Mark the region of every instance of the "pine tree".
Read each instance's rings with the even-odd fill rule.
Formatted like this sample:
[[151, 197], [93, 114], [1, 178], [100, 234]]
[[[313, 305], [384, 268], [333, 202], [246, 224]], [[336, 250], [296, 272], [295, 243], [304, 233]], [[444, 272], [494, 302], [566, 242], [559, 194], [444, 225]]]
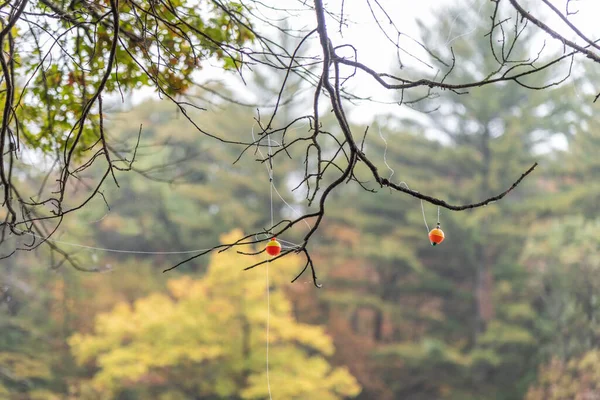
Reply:
[[[328, 304], [344, 315], [346, 323], [340, 329], [341, 335], [348, 326], [365, 342], [362, 362], [369, 364], [364, 397], [420, 399], [437, 398], [510, 399], [522, 396], [535, 375], [536, 354], [537, 313], [528, 294], [528, 271], [517, 262], [529, 223], [535, 221], [536, 212], [525, 202], [534, 199], [536, 187], [513, 192], [501, 202], [475, 211], [451, 214], [442, 212], [441, 222], [447, 236], [443, 245], [433, 248], [428, 244], [419, 201], [394, 197], [382, 189], [376, 197], [361, 196], [358, 190], [348, 190], [341, 196], [328, 233], [339, 237], [345, 252], [332, 262], [330, 290], [324, 297]], [[531, 92], [515, 84], [492, 88], [470, 88], [468, 96], [448, 92], [423, 106], [429, 110], [439, 105], [439, 109], [412, 123], [381, 120], [383, 136], [387, 138], [387, 162], [395, 171], [391, 181], [408, 183], [412, 189], [437, 195], [457, 203], [476, 201], [506, 189], [516, 177], [543, 156], [535, 155], [555, 133], [560, 133], [568, 126], [562, 121], [570, 105], [559, 91]], [[478, 30], [466, 41], [457, 40], [451, 45], [457, 65], [473, 65], [470, 69], [451, 74], [448, 79], [461, 82], [495, 68], [495, 62], [489, 52], [489, 38], [473, 39], [489, 25], [468, 9], [443, 10], [445, 18], [438, 16], [435, 32], [428, 28], [424, 43], [434, 49], [445, 43], [450, 21], [455, 32]], [[372, 125], [364, 151], [383, 156], [385, 146]], [[425, 216], [431, 229], [436, 221], [436, 208], [425, 205]], [[430, 137], [391, 131], [397, 126], [412, 127]], [[511, 56], [518, 60], [525, 52], [517, 46]], [[451, 59], [450, 50], [439, 49], [440, 56]], [[545, 76], [526, 84], [543, 84]], [[388, 168], [381, 159], [379, 172]], [[457, 17], [448, 20], [448, 13]]]

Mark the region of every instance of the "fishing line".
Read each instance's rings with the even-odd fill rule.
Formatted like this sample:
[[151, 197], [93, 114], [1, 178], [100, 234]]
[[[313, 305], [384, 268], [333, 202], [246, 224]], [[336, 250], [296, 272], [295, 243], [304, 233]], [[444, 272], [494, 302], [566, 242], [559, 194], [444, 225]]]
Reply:
[[[382, 134], [380, 126], [378, 126], [378, 130], [380, 138], [381, 138], [385, 145], [384, 151], [383, 158], [384, 163], [390, 172], [389, 179], [390, 183], [395, 172], [393, 168], [389, 164], [387, 160], [388, 143]], [[424, 208], [424, 203], [421, 198], [420, 202], [422, 213], [424, 223], [426, 228], [426, 232], [429, 234], [430, 230], [428, 226]], [[437, 224], [439, 228], [440, 222], [440, 208], [438, 205], [437, 214]], [[398, 184], [400, 185], [404, 185], [407, 189], [411, 190], [406, 182], [403, 181]], [[390, 187], [390, 192], [392, 190]]]
[[[269, 399], [272, 399], [271, 388], [270, 383], [269, 364], [270, 318], [270, 293], [269, 270], [270, 258], [267, 254], [266, 270], [265, 276], [266, 276], [267, 309], [266, 334], [266, 371]], [[274, 224], [273, 203], [273, 189], [274, 185], [273, 178], [273, 172], [271, 148], [271, 139], [269, 134], [267, 134], [268, 152], [268, 159], [267, 168], [269, 176], [270, 196], [270, 212], [271, 222], [269, 232], [272, 235], [272, 228]]]
[[[19, 233], [57, 244], [79, 248], [94, 251], [111, 253], [128, 254], [153, 255], [176, 255], [198, 253], [210, 250], [212, 248], [195, 249], [176, 251], [151, 251], [109, 248], [86, 245], [79, 243], [49, 238], [29, 232], [24, 231], [14, 228]], [[296, 214], [300, 215], [302, 214], [298, 211], [285, 200], [273, 184], [273, 174], [271, 169], [266, 165], [270, 181], [271, 190], [271, 226], [273, 226], [273, 209], [272, 194], [273, 190], [287, 207], [291, 209]], [[287, 248], [297, 248], [301, 246], [298, 244], [281, 239], [278, 240], [288, 245]], [[90, 223], [95, 223], [99, 222], [105, 218], [110, 214], [110, 210], [107, 210], [103, 217]], [[270, 141], [280, 146], [276, 141], [270, 139], [268, 135], [269, 147], [269, 153], [271, 152]], [[311, 225], [305, 220], [303, 220], [310, 231]], [[252, 131], [253, 140], [255, 140], [253, 129]], [[259, 153], [263, 156], [259, 148]]]
[[[447, 46], [456, 40], [460, 38], [471, 34], [477, 30], [477, 26], [476, 26], [472, 29], [471, 30], [464, 33], [458, 35], [450, 39], [450, 37], [455, 26], [455, 24], [459, 17], [458, 13], [452, 21], [449, 30], [445, 46]], [[481, 14], [481, 11], [485, 3], [485, 2], [482, 1], [479, 8], [477, 12], [478, 15]], [[476, 5], [474, 4], [478, 1], [474, 1], [469, 5], [471, 6]]]
[[[297, 210], [286, 201], [279, 192], [275, 186], [272, 179], [272, 170], [269, 169], [272, 168], [272, 164], [271, 159], [269, 163], [265, 163], [271, 184], [272, 188], [276, 193], [281, 200], [292, 212], [298, 216], [302, 216], [302, 213]], [[274, 143], [278, 146], [281, 146], [281, 144], [274, 140], [270, 138], [268, 134], [269, 152], [271, 151], [270, 142]], [[309, 232], [313, 227], [304, 219], [301, 221], [306, 225]], [[254, 126], [253, 124], [251, 131], [253, 142], [256, 142], [256, 138], [254, 132]], [[257, 146], [257, 151], [264, 160], [264, 156], [260, 149], [260, 146]]]
[[[428, 226], [424, 208], [424, 203], [422, 199], [420, 199], [420, 203], [421, 207], [423, 220], [426, 228], [426, 231], [429, 235], [430, 231], [430, 230]], [[437, 210], [437, 226], [439, 229], [440, 223], [440, 208], [438, 205]], [[399, 183], [399, 185], [403, 185], [409, 190], [411, 190], [406, 182], [403, 181]]]
[[197, 253], [207, 251], [211, 248], [202, 249], [198, 249], [178, 251], [149, 251], [127, 250], [109, 248], [105, 248], [85, 245], [77, 243], [48, 238], [29, 232], [24, 231], [14, 228], [14, 229], [20, 233], [47, 241], [58, 244], [64, 245], [91, 250], [116, 253], [129, 254], [161, 255], [171, 255], [184, 254]]
[[[388, 178], [389, 182], [393, 176], [395, 172], [388, 163], [387, 161], [387, 157], [388, 143], [387, 141], [382, 134], [380, 126], [378, 126], [378, 130], [380, 138], [382, 139], [385, 145], [384, 153], [383, 155], [383, 159], [384, 163], [390, 172], [391, 172], [389, 177]], [[391, 187], [390, 190], [391, 192]]]

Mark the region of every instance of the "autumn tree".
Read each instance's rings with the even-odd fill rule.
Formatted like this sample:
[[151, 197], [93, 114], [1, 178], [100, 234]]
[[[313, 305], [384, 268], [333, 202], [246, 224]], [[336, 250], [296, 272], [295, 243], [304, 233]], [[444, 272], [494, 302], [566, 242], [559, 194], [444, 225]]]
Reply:
[[[244, 256], [223, 253], [213, 256], [207, 274], [201, 279], [186, 277], [169, 280], [169, 294], [154, 294], [136, 300], [133, 304], [121, 303], [112, 311], [98, 316], [92, 334], [75, 334], [69, 341], [78, 361], [90, 367], [94, 374], [88, 384], [82, 384], [80, 394], [90, 397], [93, 392], [102, 398], [118, 398], [125, 393], [147, 399], [149, 391], [165, 398], [233, 398], [251, 399], [266, 398], [269, 389], [283, 398], [304, 398], [339, 399], [357, 394], [361, 389], [345, 368], [331, 366], [327, 359], [334, 351], [331, 340], [320, 327], [295, 322], [282, 287], [292, 269], [300, 267], [300, 257], [291, 257], [280, 263], [271, 275], [270, 314], [265, 308], [264, 295], [266, 290], [264, 276], [262, 272], [242, 273], [239, 265], [244, 262]], [[266, 321], [270, 324], [270, 372], [266, 371], [264, 359]], [[242, 232], [233, 232], [222, 239], [226, 242], [238, 236]], [[266, 383], [270, 373], [270, 388]]]
[[557, 357], [541, 367], [539, 372], [538, 381], [530, 387], [525, 398], [527, 400], [565, 400], [569, 399], [582, 400], [597, 398], [600, 393], [600, 371], [597, 366], [600, 365], [600, 355], [597, 350], [592, 350], [580, 356], [567, 361], [562, 360]]

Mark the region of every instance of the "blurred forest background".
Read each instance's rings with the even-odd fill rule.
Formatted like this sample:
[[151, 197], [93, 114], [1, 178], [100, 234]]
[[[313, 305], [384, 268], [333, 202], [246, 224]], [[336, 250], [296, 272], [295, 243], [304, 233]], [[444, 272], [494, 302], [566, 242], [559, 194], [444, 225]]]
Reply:
[[[371, 123], [365, 151], [380, 160], [378, 167], [385, 172], [384, 154], [397, 182], [405, 181], [414, 189], [460, 203], [486, 198], [505, 189], [536, 160], [541, 165], [518, 189], [498, 203], [472, 211], [440, 214], [447, 240], [435, 249], [428, 242], [419, 200], [386, 190], [373, 194], [351, 184], [334, 194], [323, 227], [311, 245], [323, 289], [315, 289], [308, 275], [289, 283], [304, 264], [291, 256], [271, 265], [270, 378], [274, 399], [530, 399], [600, 399], [600, 157], [600, 138], [591, 82], [599, 82], [593, 71], [577, 70], [567, 83], [537, 92], [508, 84], [472, 89], [468, 95], [445, 93], [435, 101], [437, 111], [402, 115], [376, 115]], [[161, 271], [177, 263], [184, 255], [144, 255], [145, 251], [180, 251], [212, 247], [219, 238], [263, 228], [269, 225], [269, 183], [266, 169], [249, 154], [232, 166], [241, 149], [202, 138], [168, 101], [148, 100], [138, 105], [107, 102], [108, 134], [130, 148], [142, 123], [144, 134], [134, 172], [118, 174], [120, 189], [110, 180], [103, 191], [111, 210], [99, 199], [64, 223], [54, 240], [94, 273], [81, 272], [50, 258], [43, 252], [22, 252], [3, 261], [0, 275], [0, 399], [267, 399], [265, 360], [266, 292], [264, 266], [243, 273], [242, 269], [257, 259], [228, 252], [195, 260], [165, 275]], [[249, 139], [256, 109], [219, 100], [196, 118], [206, 127]], [[275, 187], [290, 206], [301, 210], [304, 193], [292, 192], [304, 170], [301, 153], [279, 159], [275, 166]], [[468, 65], [460, 74], [475, 76], [488, 60], [482, 55], [489, 41], [471, 39], [454, 45], [458, 65]], [[257, 71], [249, 85], [267, 101], [275, 96], [282, 77], [264, 76]], [[277, 218], [295, 212], [276, 195], [274, 202]], [[140, 254], [101, 251], [60, 242], [103, 248], [134, 250]], [[431, 49], [441, 42], [434, 32], [423, 36]], [[211, 89], [234, 99], [236, 92], [216, 84]], [[429, 224], [435, 223], [436, 207], [424, 205]], [[284, 240], [301, 240], [303, 226]], [[287, 95], [301, 94], [301, 81]]]

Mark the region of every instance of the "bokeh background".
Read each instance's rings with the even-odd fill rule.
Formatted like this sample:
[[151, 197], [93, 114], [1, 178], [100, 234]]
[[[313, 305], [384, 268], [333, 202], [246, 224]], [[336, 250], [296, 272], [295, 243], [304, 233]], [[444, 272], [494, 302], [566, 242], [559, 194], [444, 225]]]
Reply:
[[[289, 257], [269, 265], [269, 309], [265, 265], [243, 272], [243, 268], [266, 256], [241, 256], [233, 251], [201, 257], [165, 274], [161, 272], [185, 258], [186, 254], [147, 254], [210, 248], [219, 242], [267, 227], [270, 222], [270, 194], [267, 170], [251, 151], [234, 165], [241, 148], [202, 138], [172, 104], [143, 93], [107, 102], [107, 134], [127, 151], [144, 127], [134, 171], [117, 176], [121, 188], [108, 181], [103, 192], [110, 209], [100, 197], [64, 223], [52, 240], [94, 273], [78, 271], [43, 251], [21, 252], [3, 261], [0, 276], [0, 399], [268, 399], [266, 360], [266, 325], [269, 320], [270, 390], [276, 399], [506, 399], [600, 399], [600, 157], [600, 138], [594, 100], [598, 72], [578, 68], [564, 84], [537, 91], [510, 84], [470, 89], [468, 94], [445, 93], [414, 105], [408, 112], [390, 112], [388, 106], [353, 107], [348, 112], [357, 133], [370, 126], [364, 149], [396, 183], [404, 181], [413, 189], [458, 203], [474, 202], [503, 191], [536, 161], [539, 165], [535, 172], [504, 200], [476, 210], [452, 213], [442, 209], [440, 219], [447, 238], [441, 246], [430, 247], [419, 200], [383, 189], [373, 194], [355, 185], [345, 185], [330, 197], [326, 220], [310, 245], [322, 289], [315, 289], [309, 274], [289, 283], [304, 265], [301, 257]], [[448, 52], [448, 32], [470, 32], [468, 37], [453, 39], [457, 80], [476, 79], [493, 64], [488, 51], [489, 39], [477, 34], [485, 29], [485, 15], [470, 7], [452, 9], [453, 20], [442, 9], [420, 24], [422, 40], [431, 48]], [[205, 111], [193, 114], [203, 127], [232, 139], [250, 140], [257, 109], [222, 100], [244, 98], [233, 86], [212, 81], [204, 87], [220, 94]], [[303, 154], [277, 158], [274, 165], [274, 218], [288, 218], [306, 210], [304, 187], [293, 191], [304, 175]], [[276, 96], [283, 75], [263, 74], [257, 67], [243, 91], [261, 94], [257, 100], [267, 103]], [[278, 116], [280, 122], [305, 111], [303, 81], [291, 82], [285, 95], [295, 99]], [[437, 208], [425, 203], [424, 211], [430, 227], [436, 223]], [[306, 229], [301, 224], [284, 239], [299, 243]], [[534, 36], [523, 40], [523, 51], [539, 43]], [[33, 187], [44, 175], [28, 171]], [[557, 76], [537, 76], [538, 83]], [[197, 90], [200, 101], [210, 92]], [[324, 127], [332, 126], [325, 113]]]

